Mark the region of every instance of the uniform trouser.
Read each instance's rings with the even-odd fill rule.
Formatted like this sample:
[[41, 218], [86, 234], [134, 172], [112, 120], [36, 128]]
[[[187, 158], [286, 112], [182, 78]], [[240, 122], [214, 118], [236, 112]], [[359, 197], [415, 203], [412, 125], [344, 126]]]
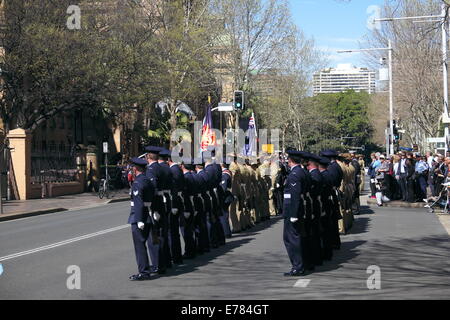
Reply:
[[399, 179], [398, 182], [400, 186], [401, 191], [402, 201], [407, 201], [408, 197], [408, 193], [407, 184], [406, 174], [401, 174]]
[[155, 201], [154, 200], [153, 212], [158, 212], [160, 216], [160, 220], [156, 222], [153, 230], [154, 236], [150, 237], [147, 241], [153, 266], [161, 270], [164, 270], [171, 265], [170, 258], [170, 251], [168, 241], [168, 216], [166, 212], [166, 207], [162, 199], [159, 195]]
[[426, 198], [427, 196], [427, 178], [425, 175], [421, 174], [422, 175], [419, 175], [417, 179], [418, 189], [418, 200], [422, 201], [421, 200]]
[[195, 225], [197, 244], [197, 249], [199, 253], [204, 253], [205, 251], [209, 251], [210, 247], [208, 230], [207, 225], [207, 213], [206, 209], [209, 209], [209, 207], [203, 205], [205, 202], [205, 200], [202, 201], [203, 196], [202, 198], [197, 198], [198, 203], [203, 203], [197, 205], [197, 210], [198, 214], [195, 218]]
[[191, 257], [195, 256], [196, 252], [195, 239], [195, 218], [193, 212], [189, 212], [190, 215], [187, 219], [184, 214], [180, 214], [180, 227], [181, 231], [185, 244], [185, 252], [186, 256], [191, 256]]
[[211, 223], [210, 227], [211, 243], [214, 245], [225, 245], [225, 233], [221, 223], [221, 218], [223, 215], [220, 203], [221, 196], [217, 196], [212, 190], [211, 192], [212, 208], [212, 213], [210, 223]]
[[293, 270], [302, 271], [304, 270], [302, 255], [302, 240], [300, 235], [299, 226], [300, 222], [292, 223], [289, 218], [285, 218], [284, 221], [283, 238], [284, 242]]
[[319, 215], [316, 215], [315, 220], [314, 218], [311, 222], [311, 244], [312, 256], [312, 260], [315, 265], [322, 265], [323, 261], [323, 251], [321, 242], [320, 221]]
[[327, 215], [323, 217], [320, 218], [321, 227], [322, 231], [321, 234], [322, 252], [322, 256], [324, 260], [331, 260], [333, 254], [332, 239], [332, 234], [331, 221], [330, 217], [327, 212]]
[[224, 231], [224, 234], [226, 238], [230, 238], [232, 236], [230, 224], [229, 217], [229, 211], [227, 210], [222, 209], [223, 214], [222, 215], [220, 218], [220, 220], [222, 227]]
[[178, 210], [176, 214], [171, 213], [169, 217], [169, 242], [171, 253], [172, 258], [175, 263], [182, 263], [182, 254], [180, 234], [180, 218], [183, 214], [183, 206], [180, 198], [177, 195], [173, 197], [173, 208]]
[[412, 202], [410, 203], [415, 202], [415, 183], [414, 179], [410, 178], [409, 178], [405, 181], [407, 181], [407, 185], [406, 183], [407, 189], [407, 200], [405, 201]]
[[131, 225], [132, 236], [134, 245], [136, 259], [138, 267], [138, 272], [141, 274], [151, 274], [149, 259], [147, 252], [147, 248], [146, 243], [149, 237], [150, 233], [151, 225], [146, 223], [143, 231], [137, 227], [137, 222]]

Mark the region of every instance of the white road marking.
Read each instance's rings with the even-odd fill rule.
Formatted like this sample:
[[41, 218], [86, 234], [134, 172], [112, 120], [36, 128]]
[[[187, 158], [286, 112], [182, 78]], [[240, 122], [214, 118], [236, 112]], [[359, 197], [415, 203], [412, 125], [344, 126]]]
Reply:
[[302, 279], [300, 280], [299, 280], [295, 283], [293, 287], [300, 288], [304, 288], [308, 287], [309, 283], [310, 285], [311, 280], [307, 279]]
[[3, 261], [9, 260], [23, 256], [43, 251], [51, 249], [69, 244], [98, 236], [117, 231], [127, 228], [129, 228], [129, 225], [124, 225], [116, 227], [94, 233], [81, 236], [56, 243], [37, 248], [17, 253], [2, 257], [0, 257], [0, 262]]

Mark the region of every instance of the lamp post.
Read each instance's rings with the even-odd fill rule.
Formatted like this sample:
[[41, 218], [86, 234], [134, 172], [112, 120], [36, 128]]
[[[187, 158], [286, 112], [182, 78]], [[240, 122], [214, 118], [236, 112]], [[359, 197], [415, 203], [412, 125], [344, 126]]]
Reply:
[[[416, 22], [441, 22], [442, 40], [443, 69], [443, 93], [444, 111], [443, 117], [444, 129], [445, 147], [445, 151], [449, 151], [449, 121], [448, 104], [449, 100], [448, 85], [448, 74], [447, 51], [447, 43], [448, 39], [447, 34], [447, 25], [445, 20], [446, 16], [446, 4], [443, 3], [441, 9], [441, 15], [416, 16], [404, 17], [396, 17], [388, 18], [374, 19], [374, 23], [377, 22], [392, 22], [406, 20], [412, 20]], [[425, 21], [417, 21], [420, 19], [429, 19]]]
[[394, 154], [394, 144], [393, 140], [394, 136], [393, 107], [393, 82], [392, 73], [393, 75], [392, 68], [392, 54], [393, 50], [391, 40], [388, 40], [388, 48], [374, 48], [362, 49], [342, 50], [336, 51], [339, 53], [367, 52], [374, 51], [388, 51], [389, 53], [388, 59], [389, 67], [389, 112], [390, 134], [389, 143], [388, 154]]

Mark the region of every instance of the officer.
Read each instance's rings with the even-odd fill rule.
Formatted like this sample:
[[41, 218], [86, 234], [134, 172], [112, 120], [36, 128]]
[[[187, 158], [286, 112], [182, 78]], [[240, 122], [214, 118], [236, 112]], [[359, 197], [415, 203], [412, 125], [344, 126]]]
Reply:
[[159, 155], [168, 156], [168, 164], [170, 168], [172, 181], [171, 186], [171, 192], [172, 206], [171, 213], [169, 220], [169, 239], [173, 262], [174, 264], [179, 265], [183, 263], [180, 236], [180, 220], [181, 216], [184, 212], [184, 200], [183, 196], [184, 184], [184, 175], [179, 165], [173, 161], [172, 156], [170, 151], [166, 150]]
[[317, 266], [321, 266], [323, 263], [323, 257], [321, 235], [321, 229], [320, 225], [323, 202], [322, 201], [322, 195], [324, 187], [324, 181], [322, 176], [319, 170], [319, 165], [320, 157], [319, 157], [311, 153], [309, 157], [308, 168], [311, 178], [311, 189], [310, 193], [313, 200], [313, 205], [311, 231], [311, 246], [313, 263]]
[[305, 232], [302, 236], [302, 248], [304, 264], [307, 270], [312, 271], [315, 269], [314, 261], [313, 242], [312, 244], [313, 232], [313, 220], [314, 216], [313, 211], [313, 199], [311, 195], [312, 178], [310, 173], [308, 170], [308, 161], [311, 154], [309, 152], [299, 151], [298, 154], [301, 160], [301, 168], [303, 172], [303, 184], [302, 188], [303, 192], [301, 196], [304, 201], [305, 220], [304, 221], [305, 228]]
[[208, 194], [208, 178], [206, 172], [204, 171], [204, 167], [203, 163], [201, 164], [197, 164], [195, 168], [196, 170], [195, 178], [199, 193], [198, 192], [197, 197], [201, 202], [197, 202], [198, 216], [196, 220], [196, 227], [198, 235], [198, 253], [201, 254], [205, 253], [210, 252], [210, 242], [209, 229], [210, 225], [209, 223], [211, 210], [212, 210], [211, 198]]
[[137, 264], [139, 274], [130, 276], [130, 281], [141, 281], [150, 279], [151, 269], [148, 256], [146, 243], [149, 238], [151, 230], [154, 226], [149, 213], [149, 209], [154, 198], [155, 190], [153, 183], [145, 174], [145, 168], [147, 163], [144, 159], [134, 158], [131, 161], [133, 168], [133, 173], [135, 178], [131, 188], [131, 210], [128, 222], [131, 226], [133, 240]]
[[180, 223], [185, 245], [185, 252], [183, 256], [184, 259], [191, 259], [195, 258], [196, 254], [195, 222], [196, 217], [198, 213], [196, 209], [196, 202], [195, 198], [199, 192], [193, 173], [194, 167], [192, 164], [184, 162], [180, 166], [183, 176], [184, 183], [182, 188], [183, 204], [183, 214], [180, 214]]
[[339, 230], [339, 222], [342, 218], [340, 211], [340, 199], [342, 196], [339, 190], [341, 186], [343, 178], [343, 172], [340, 166], [337, 162], [338, 154], [335, 150], [325, 150], [320, 153], [321, 157], [325, 157], [330, 160], [330, 164], [328, 166], [328, 170], [330, 177], [332, 181], [333, 193], [332, 195], [333, 199], [333, 208], [332, 219], [333, 221], [332, 226], [333, 230], [332, 233], [333, 245], [333, 249], [340, 249], [341, 244]]
[[151, 258], [153, 266], [152, 273], [165, 274], [167, 270], [167, 260], [168, 260], [166, 247], [168, 247], [167, 226], [167, 215], [166, 200], [163, 192], [163, 188], [166, 184], [165, 177], [163, 170], [158, 162], [160, 149], [162, 148], [151, 146], [145, 148], [147, 152], [146, 157], [148, 163], [147, 168], [146, 175], [149, 179], [153, 178], [156, 195], [154, 200], [152, 203], [152, 215], [155, 226], [152, 233], [153, 236], [149, 238], [148, 243]]
[[321, 223], [322, 233], [321, 233], [323, 252], [323, 260], [328, 261], [332, 260], [333, 252], [333, 208], [333, 181], [332, 177], [327, 169], [331, 161], [327, 158], [323, 157], [319, 157], [319, 169], [322, 176], [324, 185], [323, 185], [321, 197], [322, 206], [321, 219]]
[[231, 238], [232, 234], [231, 232], [230, 221], [229, 208], [232, 202], [234, 202], [234, 197], [232, 193], [232, 174], [229, 168], [228, 159], [225, 157], [223, 163], [221, 164], [222, 172], [222, 177], [220, 185], [224, 195], [222, 205], [222, 209], [223, 213], [220, 219], [226, 238]]
[[210, 222], [210, 238], [212, 247], [215, 248], [225, 244], [225, 236], [220, 219], [223, 214], [221, 209], [222, 205], [223, 197], [220, 186], [222, 175], [222, 171], [219, 165], [215, 161], [215, 152], [214, 148], [210, 148], [204, 154], [205, 165], [204, 170], [206, 172], [208, 189], [207, 193], [211, 200], [211, 208], [209, 224]]
[[305, 217], [304, 210], [304, 201], [301, 196], [304, 192], [303, 188], [305, 180], [304, 176], [304, 172], [301, 167], [301, 159], [298, 151], [290, 150], [288, 153], [288, 164], [291, 169], [285, 184], [283, 210], [284, 224], [283, 237], [285, 246], [292, 265], [291, 271], [284, 274], [286, 276], [301, 276], [305, 274], [305, 268], [302, 256], [302, 233], [304, 233], [304, 221]]

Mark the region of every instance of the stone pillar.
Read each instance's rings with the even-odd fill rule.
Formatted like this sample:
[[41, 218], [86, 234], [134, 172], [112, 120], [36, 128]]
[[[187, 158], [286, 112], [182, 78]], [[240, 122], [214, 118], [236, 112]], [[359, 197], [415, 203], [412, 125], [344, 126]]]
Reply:
[[31, 183], [31, 133], [28, 131], [20, 128], [9, 131], [8, 136], [10, 146], [11, 150], [11, 157], [13, 165], [14, 173], [18, 191], [19, 196], [19, 200], [25, 200], [29, 199]]

